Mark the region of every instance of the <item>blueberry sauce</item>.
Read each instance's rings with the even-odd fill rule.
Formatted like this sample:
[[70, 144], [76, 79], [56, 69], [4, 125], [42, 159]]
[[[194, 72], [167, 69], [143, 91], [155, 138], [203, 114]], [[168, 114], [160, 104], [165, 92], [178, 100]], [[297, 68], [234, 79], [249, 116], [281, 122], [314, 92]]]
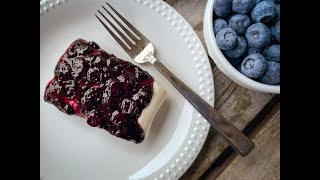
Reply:
[[149, 73], [129, 62], [122, 60], [111, 54], [107, 53], [98, 46], [95, 42], [82, 39], [78, 39], [71, 43], [71, 44], [60, 58], [54, 70], [54, 77], [47, 84], [44, 96], [44, 100], [54, 105], [61, 111], [70, 115], [77, 115], [86, 119], [88, 125], [105, 129], [113, 135], [125, 139], [138, 143], [144, 141], [144, 132], [138, 121], [143, 109], [150, 103], [153, 93], [153, 85], [154, 79]]

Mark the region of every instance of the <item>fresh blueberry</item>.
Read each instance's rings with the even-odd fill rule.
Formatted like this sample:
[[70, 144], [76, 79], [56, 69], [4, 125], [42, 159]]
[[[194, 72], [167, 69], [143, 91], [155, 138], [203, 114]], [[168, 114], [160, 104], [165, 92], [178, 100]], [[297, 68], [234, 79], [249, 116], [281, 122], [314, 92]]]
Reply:
[[275, 21], [276, 22], [280, 21], [280, 4], [276, 4], [276, 8], [277, 12], [276, 14]]
[[280, 59], [280, 45], [270, 45], [272, 46], [268, 46], [264, 49], [263, 53], [263, 57], [264, 55], [266, 59], [270, 61], [278, 61], [279, 63]]
[[236, 67], [240, 64], [243, 59], [240, 57], [238, 58], [228, 58], [229, 63], [234, 67]]
[[248, 28], [245, 34], [246, 39], [249, 46], [257, 48], [262, 48], [270, 43], [271, 37], [271, 32], [269, 28], [265, 25], [262, 23], [255, 23]]
[[263, 1], [259, 3], [254, 7], [254, 8], [251, 13], [251, 18], [256, 22], [260, 22], [265, 23], [269, 22], [275, 17], [277, 13], [276, 6], [273, 2], [267, 1]]
[[218, 47], [223, 50], [229, 50], [233, 48], [237, 45], [238, 41], [237, 35], [235, 31], [233, 29], [229, 28], [224, 28], [217, 33], [216, 38], [216, 42]]
[[[260, 2], [265, 1], [269, 1], [275, 3], [275, 4], [278, 3], [277, 0], [260, 0], [256, 0], [256, 4], [258, 4]], [[278, 0], [279, 1], [281, 0]]]
[[269, 28], [271, 32], [272, 35], [271, 36], [270, 44], [278, 44], [278, 41], [275, 39], [274, 34], [274, 29], [275, 25], [270, 25]]
[[217, 16], [222, 17], [224, 17], [228, 15], [231, 11], [232, 4], [232, 0], [215, 0], [214, 2], [214, 6], [213, 8]]
[[280, 81], [280, 64], [279, 62], [271, 61], [267, 61], [267, 69], [265, 73], [259, 78], [259, 81], [265, 84], [278, 84]]
[[229, 27], [233, 29], [238, 35], [244, 34], [248, 27], [250, 26], [251, 22], [250, 18], [246, 15], [244, 14], [237, 14], [233, 16], [232, 16], [229, 21]]
[[238, 13], [230, 13], [227, 17], [223, 18], [225, 19], [227, 23], [229, 23], [231, 18]]
[[220, 19], [216, 19], [214, 22], [214, 33], [217, 34], [221, 29], [228, 28], [228, 24], [224, 19], [218, 18]]
[[238, 36], [238, 42], [236, 46], [230, 50], [228, 50], [224, 51], [224, 53], [227, 57], [232, 58], [237, 58], [241, 56], [245, 53], [247, 46], [247, 44], [245, 38], [244, 38], [240, 36]]
[[250, 78], [257, 78], [264, 74], [267, 68], [267, 61], [265, 58], [265, 57], [258, 53], [254, 54], [252, 54], [246, 57], [243, 61], [241, 65], [241, 73]]
[[273, 35], [278, 42], [280, 42], [280, 20], [275, 26], [274, 28]]
[[244, 54], [243, 53], [243, 57], [247, 57], [249, 55], [258, 53], [262, 54], [262, 50], [264, 49], [260, 48], [257, 48], [251, 47], [248, 45], [247, 44], [247, 48]]
[[232, 3], [232, 10], [237, 13], [242, 13], [242, 14], [251, 12], [254, 7], [256, 4], [255, 0], [233, 0]]
[[259, 48], [249, 47], [247, 51], [248, 51], [248, 55], [259, 53], [261, 54], [262, 52], [262, 48]]

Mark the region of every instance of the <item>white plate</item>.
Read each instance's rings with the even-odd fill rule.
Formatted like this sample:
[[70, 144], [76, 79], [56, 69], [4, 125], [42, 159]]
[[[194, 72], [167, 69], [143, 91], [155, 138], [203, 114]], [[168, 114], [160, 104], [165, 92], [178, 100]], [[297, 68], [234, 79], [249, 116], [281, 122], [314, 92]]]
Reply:
[[[65, 115], [52, 105], [43, 101], [43, 95], [46, 83], [52, 78], [55, 65], [60, 56], [71, 42], [79, 37], [97, 42], [106, 51], [114, 54], [120, 58], [133, 62], [131, 59], [96, 19], [93, 14], [105, 2], [97, 0], [60, 1], [55, 0], [46, 2], [42, 1], [40, 7], [40, 76], [40, 103], [41, 107], [40, 144], [40, 175], [43, 180], [58, 180], [66, 179], [71, 180], [134, 179], [178, 179], [190, 166], [200, 151], [207, 136], [210, 126], [178, 92], [155, 68], [148, 64], [138, 64], [141, 68], [149, 72], [167, 92], [168, 97], [156, 115], [150, 134], [142, 144], [135, 144], [112, 136], [107, 132], [101, 129], [88, 126], [85, 120], [77, 117]], [[213, 76], [207, 55], [197, 35], [183, 17], [167, 4], [160, 0], [109, 0], [109, 2], [148, 38], [154, 45], [156, 49], [156, 57], [160, 60], [176, 75], [198, 93], [209, 103], [213, 106], [214, 99]]]

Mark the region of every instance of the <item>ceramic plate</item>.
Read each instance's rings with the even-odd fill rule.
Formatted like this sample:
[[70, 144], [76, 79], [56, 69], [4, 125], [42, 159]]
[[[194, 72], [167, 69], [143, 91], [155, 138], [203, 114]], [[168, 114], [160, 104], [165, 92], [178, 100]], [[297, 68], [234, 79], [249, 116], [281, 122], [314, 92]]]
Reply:
[[[43, 97], [46, 84], [53, 76], [54, 67], [61, 55], [71, 42], [78, 38], [97, 42], [101, 48], [118, 57], [136, 64], [107, 32], [94, 16], [95, 11], [100, 8], [104, 1], [94, 0], [72, 0], [64, 1], [57, 0], [53, 1], [40, 1], [40, 97], [40, 117], [41, 121], [40, 128], [40, 177], [44, 180], [86, 180], [91, 179], [95, 180], [152, 179], [178, 179], [189, 168], [201, 149], [207, 136], [210, 126], [203, 118], [156, 69], [149, 64], [137, 64], [143, 69], [148, 71], [167, 92], [167, 98], [155, 117], [149, 136], [139, 145], [113, 136], [104, 130], [88, 126], [85, 120], [75, 116], [70, 116], [62, 113], [52, 105], [44, 102]], [[109, 0], [108, 2], [122, 14], [154, 44], [156, 51], [156, 57], [161, 61], [176, 75], [213, 106], [214, 100], [214, 88], [212, 72], [207, 55], [204, 48], [196, 34], [184, 18], [171, 7], [161, 0]]]

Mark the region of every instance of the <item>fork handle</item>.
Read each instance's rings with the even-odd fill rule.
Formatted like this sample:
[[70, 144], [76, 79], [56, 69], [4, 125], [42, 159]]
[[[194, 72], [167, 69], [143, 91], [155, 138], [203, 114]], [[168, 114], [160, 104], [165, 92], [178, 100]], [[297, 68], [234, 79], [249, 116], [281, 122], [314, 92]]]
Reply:
[[243, 157], [249, 154], [253, 150], [255, 146], [253, 142], [249, 139], [238, 129], [225, 118], [216, 110], [212, 107], [197, 94], [194, 91], [181, 81], [172, 73], [158, 60], [155, 59], [151, 62], [161, 74], [169, 80], [172, 84], [191, 104], [216, 130], [220, 133], [233, 148], [237, 152]]

